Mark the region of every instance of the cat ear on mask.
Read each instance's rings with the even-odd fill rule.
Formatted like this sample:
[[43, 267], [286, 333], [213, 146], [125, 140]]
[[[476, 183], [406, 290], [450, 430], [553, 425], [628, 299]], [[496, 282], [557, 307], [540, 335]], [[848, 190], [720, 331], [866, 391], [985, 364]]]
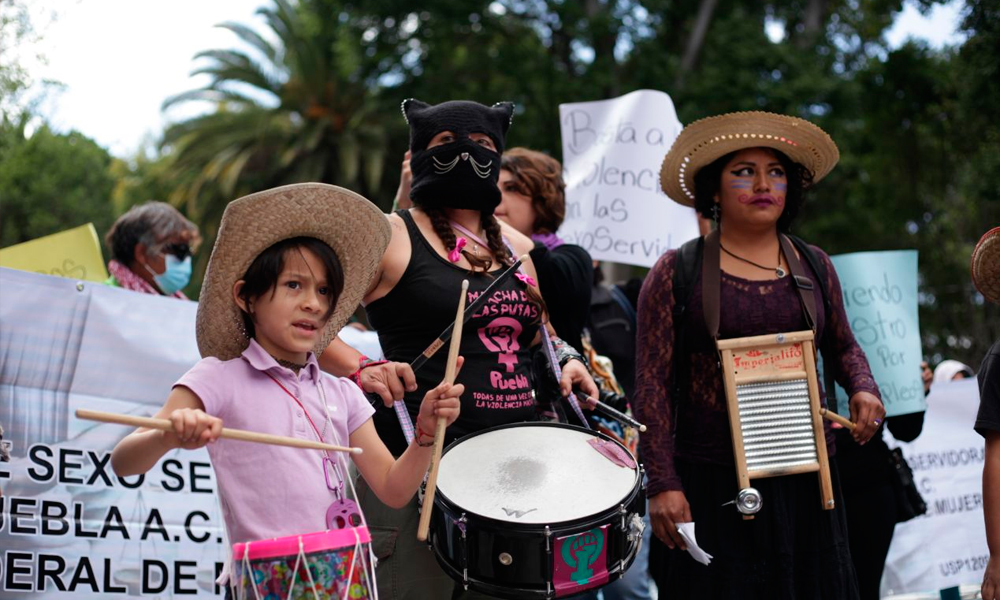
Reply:
[[502, 102], [499, 102], [490, 107], [490, 111], [501, 126], [505, 136], [512, 122], [515, 106], [513, 102], [506, 101]]
[[401, 110], [405, 119], [407, 124], [411, 124], [412, 118], [431, 106], [428, 104], [413, 98], [407, 98], [401, 104]]

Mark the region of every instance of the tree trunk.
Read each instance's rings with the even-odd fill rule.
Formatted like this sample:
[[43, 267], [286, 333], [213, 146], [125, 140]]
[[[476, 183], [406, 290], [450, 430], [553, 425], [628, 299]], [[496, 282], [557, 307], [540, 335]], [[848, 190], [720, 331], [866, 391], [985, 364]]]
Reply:
[[696, 64], [717, 4], [717, 0], [702, 0], [700, 4], [694, 27], [688, 40], [682, 58], [680, 68], [675, 83], [676, 88], [683, 87], [684, 79], [693, 69]]
[[803, 30], [797, 41], [797, 46], [801, 49], [809, 48], [814, 42], [817, 35], [821, 33], [824, 25], [828, 7], [828, 0], [809, 0], [803, 18]]

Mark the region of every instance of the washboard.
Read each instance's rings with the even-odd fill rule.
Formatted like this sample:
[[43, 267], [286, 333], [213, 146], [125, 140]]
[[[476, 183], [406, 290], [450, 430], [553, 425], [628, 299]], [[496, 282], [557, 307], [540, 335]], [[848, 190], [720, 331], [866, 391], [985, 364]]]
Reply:
[[729, 417], [740, 491], [750, 488], [750, 479], [814, 472], [819, 476], [823, 509], [834, 509], [834, 502], [825, 437], [820, 409], [820, 399], [817, 381], [813, 331], [799, 331], [787, 333], [718, 340], [724, 375]]

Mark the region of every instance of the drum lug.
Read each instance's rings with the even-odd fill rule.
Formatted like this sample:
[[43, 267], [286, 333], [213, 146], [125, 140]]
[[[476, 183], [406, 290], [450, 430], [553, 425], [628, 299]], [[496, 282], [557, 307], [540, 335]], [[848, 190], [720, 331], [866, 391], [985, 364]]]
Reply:
[[552, 533], [550, 527], [546, 524], [544, 532], [546, 547], [546, 554], [548, 558], [546, 562], [546, 597], [552, 597], [552, 581], [554, 576], [553, 569], [554, 571], [553, 565], [551, 539]]
[[620, 504], [619, 510], [621, 517], [621, 532], [627, 532], [627, 510], [624, 504]]
[[468, 521], [466, 513], [463, 512], [457, 522], [459, 530], [461, 531], [462, 547], [463, 587], [466, 592], [469, 588], [468, 567], [468, 563], [466, 534], [467, 528], [466, 526]]
[[633, 513], [631, 517], [628, 533], [628, 539], [633, 542], [640, 542], [643, 533], [645, 529], [645, 524], [641, 516], [637, 513]]

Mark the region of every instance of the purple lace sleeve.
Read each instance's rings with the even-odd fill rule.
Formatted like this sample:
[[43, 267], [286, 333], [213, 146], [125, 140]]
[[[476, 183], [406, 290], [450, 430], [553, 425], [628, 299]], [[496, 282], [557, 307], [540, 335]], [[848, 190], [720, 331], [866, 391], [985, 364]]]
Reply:
[[673, 368], [673, 344], [674, 336], [672, 316], [673, 303], [672, 282], [676, 252], [670, 251], [657, 262], [646, 278], [639, 297], [637, 317], [636, 364], [636, 384], [633, 405], [639, 419], [648, 429], [640, 438], [641, 451], [648, 475], [647, 496], [653, 496], [664, 491], [681, 490], [682, 486], [674, 467], [674, 423], [670, 384]]
[[815, 246], [810, 246], [824, 263], [827, 271], [827, 287], [830, 296], [831, 312], [827, 326], [836, 359], [834, 366], [835, 381], [847, 392], [848, 398], [859, 392], [870, 392], [881, 400], [880, 392], [871, 372], [865, 353], [858, 344], [850, 327], [844, 306], [842, 288], [834, 266], [827, 254]]

